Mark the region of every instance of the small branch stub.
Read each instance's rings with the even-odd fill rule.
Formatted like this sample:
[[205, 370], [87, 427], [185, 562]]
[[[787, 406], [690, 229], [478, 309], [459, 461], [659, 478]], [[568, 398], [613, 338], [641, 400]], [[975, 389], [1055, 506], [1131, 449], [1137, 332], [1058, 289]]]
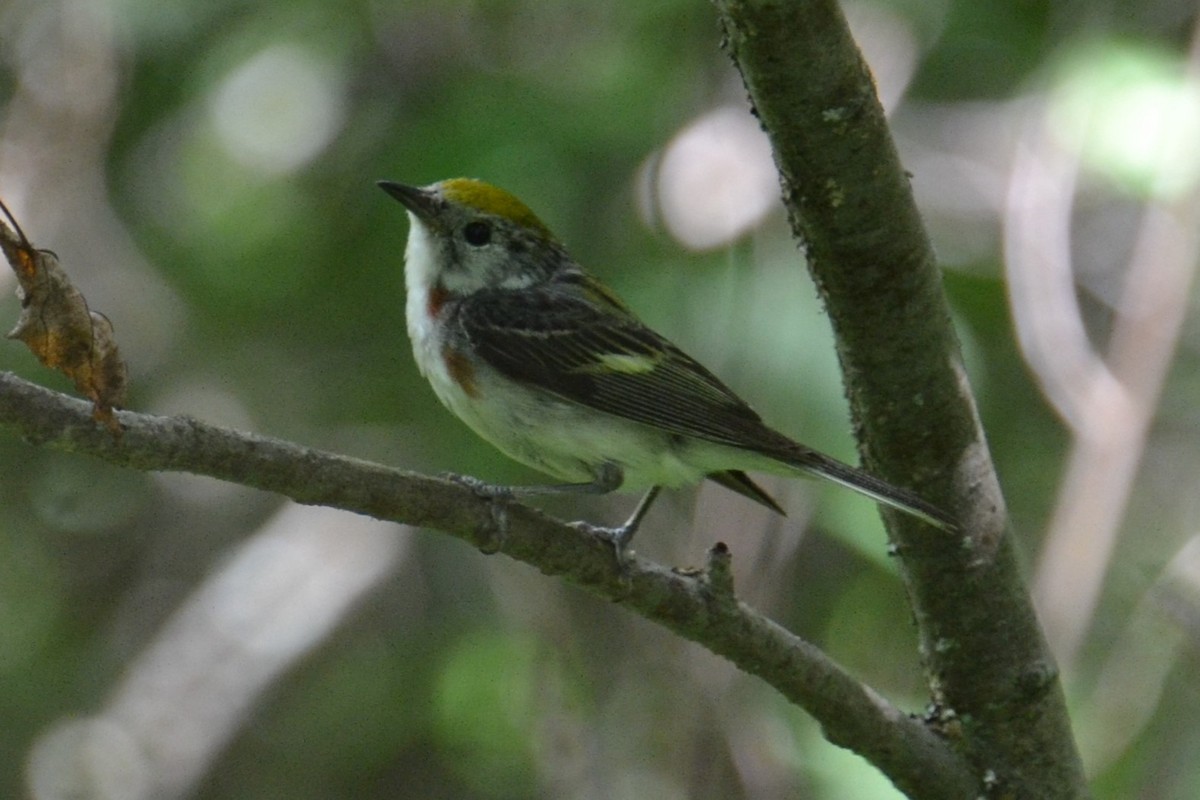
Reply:
[[717, 542], [709, 549], [706, 568], [703, 574], [704, 583], [713, 597], [723, 600], [735, 600], [732, 564], [732, 554], [728, 546], [723, 542]]

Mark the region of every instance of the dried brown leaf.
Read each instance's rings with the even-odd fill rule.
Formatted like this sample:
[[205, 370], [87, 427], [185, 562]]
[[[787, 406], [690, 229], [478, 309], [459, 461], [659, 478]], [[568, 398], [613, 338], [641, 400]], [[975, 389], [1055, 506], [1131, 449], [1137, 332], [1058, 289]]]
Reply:
[[0, 201], [0, 208], [12, 224], [12, 230], [0, 219], [0, 246], [18, 278], [19, 286], [17, 292], [22, 308], [17, 324], [7, 336], [24, 342], [42, 363], [66, 374], [93, 403], [93, 417], [119, 435], [120, 427], [113, 412], [123, 402], [127, 386], [127, 369], [119, 354], [111, 323], [104, 315], [90, 310], [83, 295], [73, 286], [53, 252], [34, 248], [4, 204]]

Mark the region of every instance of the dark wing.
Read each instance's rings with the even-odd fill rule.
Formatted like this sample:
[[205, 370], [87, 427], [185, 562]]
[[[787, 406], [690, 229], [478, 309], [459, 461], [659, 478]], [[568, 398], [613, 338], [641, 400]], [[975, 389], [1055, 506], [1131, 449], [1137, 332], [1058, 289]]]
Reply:
[[699, 363], [601, 294], [588, 301], [563, 288], [551, 289], [528, 288], [516, 291], [488, 289], [463, 298], [458, 321], [480, 358], [505, 375], [582, 405], [673, 433], [754, 450], [770, 450], [783, 438], [766, 427], [756, 412]]
[[[457, 322], [480, 358], [508, 377], [594, 409], [672, 433], [755, 451], [825, 477], [950, 531], [957, 525], [950, 516], [908, 491], [794, 442], [766, 426], [758, 415], [708, 370], [631, 315], [616, 300], [578, 276], [573, 290], [592, 295], [586, 300], [566, 289], [481, 290], [460, 300]], [[777, 511], [780, 507], [741, 471], [725, 471], [708, 477]]]

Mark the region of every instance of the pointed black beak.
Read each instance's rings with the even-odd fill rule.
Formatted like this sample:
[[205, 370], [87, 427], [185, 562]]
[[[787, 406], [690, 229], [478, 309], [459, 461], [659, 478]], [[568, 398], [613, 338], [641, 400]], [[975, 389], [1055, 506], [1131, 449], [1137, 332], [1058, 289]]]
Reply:
[[379, 180], [376, 184], [391, 196], [402, 204], [418, 218], [426, 222], [432, 221], [436, 215], [437, 201], [433, 194], [423, 189], [387, 180]]

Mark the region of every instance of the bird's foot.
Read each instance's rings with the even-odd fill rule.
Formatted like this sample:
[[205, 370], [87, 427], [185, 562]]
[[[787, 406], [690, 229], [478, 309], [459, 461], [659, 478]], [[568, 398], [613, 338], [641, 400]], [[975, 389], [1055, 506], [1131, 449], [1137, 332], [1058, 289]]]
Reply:
[[490, 519], [480, 527], [480, 536], [483, 541], [478, 550], [486, 555], [494, 554], [502, 548], [508, 536], [508, 503], [515, 497], [511, 487], [487, 483], [475, 477], [452, 473], [444, 473], [442, 477], [447, 480], [469, 489], [480, 498], [488, 501]]
[[636, 526], [624, 525], [614, 527], [597, 525], [583, 521], [576, 521], [568, 524], [574, 529], [586, 535], [590, 535], [605, 541], [612, 549], [618, 572], [622, 583], [627, 589], [632, 590], [632, 563], [629, 556], [632, 552], [628, 547]]

